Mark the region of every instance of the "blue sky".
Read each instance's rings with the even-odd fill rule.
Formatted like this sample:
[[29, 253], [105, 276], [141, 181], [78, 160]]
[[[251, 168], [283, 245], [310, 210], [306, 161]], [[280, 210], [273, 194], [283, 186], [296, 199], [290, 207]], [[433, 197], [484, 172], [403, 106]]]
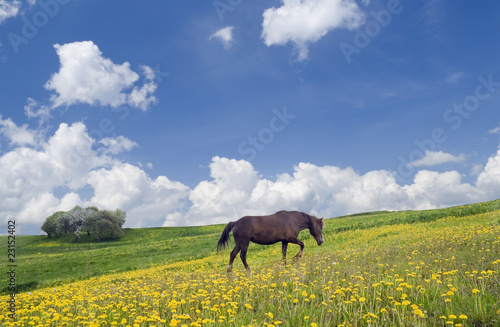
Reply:
[[326, 217], [371, 210], [427, 209], [500, 198], [499, 105], [500, 82], [497, 2], [334, 0], [228, 1], [134, 1], [48, 0], [12, 1], [0, 0], [0, 169], [0, 223], [5, 227], [8, 220], [16, 219], [21, 233], [36, 234], [45, 217], [58, 210], [68, 210], [77, 205], [126, 210], [128, 227], [187, 225], [223, 223], [251, 214], [268, 214], [281, 209], [299, 210]]

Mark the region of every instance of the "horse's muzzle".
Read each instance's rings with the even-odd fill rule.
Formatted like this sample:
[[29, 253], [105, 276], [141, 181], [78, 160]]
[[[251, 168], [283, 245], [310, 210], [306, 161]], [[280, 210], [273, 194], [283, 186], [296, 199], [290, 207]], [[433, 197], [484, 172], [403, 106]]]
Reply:
[[324, 243], [324, 239], [323, 238], [317, 241], [318, 246], [319, 245], [322, 245]]

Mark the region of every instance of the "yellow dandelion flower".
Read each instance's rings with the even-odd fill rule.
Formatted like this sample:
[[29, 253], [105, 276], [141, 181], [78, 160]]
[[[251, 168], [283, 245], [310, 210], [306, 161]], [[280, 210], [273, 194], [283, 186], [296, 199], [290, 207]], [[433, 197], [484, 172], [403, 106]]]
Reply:
[[251, 305], [247, 303], [246, 305], [245, 303], [245, 307], [249, 309], [252, 309], [252, 306]]

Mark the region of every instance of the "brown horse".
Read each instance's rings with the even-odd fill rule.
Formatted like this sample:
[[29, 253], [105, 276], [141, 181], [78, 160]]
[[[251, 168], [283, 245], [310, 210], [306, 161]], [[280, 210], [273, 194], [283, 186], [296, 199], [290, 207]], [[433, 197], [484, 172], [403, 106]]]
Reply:
[[304, 243], [297, 238], [301, 230], [308, 229], [319, 245], [325, 242], [322, 233], [322, 229], [325, 225], [323, 218], [318, 218], [302, 212], [292, 211], [280, 211], [272, 215], [264, 216], [246, 216], [235, 222], [229, 222], [223, 231], [217, 246], [218, 251], [229, 243], [229, 235], [232, 230], [235, 242], [235, 246], [230, 255], [230, 260], [227, 272], [231, 272], [234, 259], [241, 250], [240, 257], [247, 271], [251, 271], [246, 261], [246, 255], [250, 241], [258, 244], [267, 245], [282, 242], [283, 263], [286, 263], [286, 254], [288, 243], [292, 243], [300, 245], [300, 250], [295, 257], [297, 259], [303, 255]]

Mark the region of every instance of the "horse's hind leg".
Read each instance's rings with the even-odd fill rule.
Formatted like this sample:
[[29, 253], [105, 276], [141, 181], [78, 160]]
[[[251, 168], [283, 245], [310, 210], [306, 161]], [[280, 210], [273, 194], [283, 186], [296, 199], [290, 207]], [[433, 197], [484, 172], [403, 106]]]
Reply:
[[241, 250], [240, 257], [244, 265], [246, 270], [249, 272], [250, 272], [250, 269], [247, 263], [246, 259], [246, 255], [248, 248], [249, 244], [242, 244], [241, 246]]
[[227, 267], [227, 272], [231, 272], [234, 260], [236, 256], [240, 250], [240, 244], [236, 242], [236, 244], [230, 255], [230, 259], [228, 269]]

